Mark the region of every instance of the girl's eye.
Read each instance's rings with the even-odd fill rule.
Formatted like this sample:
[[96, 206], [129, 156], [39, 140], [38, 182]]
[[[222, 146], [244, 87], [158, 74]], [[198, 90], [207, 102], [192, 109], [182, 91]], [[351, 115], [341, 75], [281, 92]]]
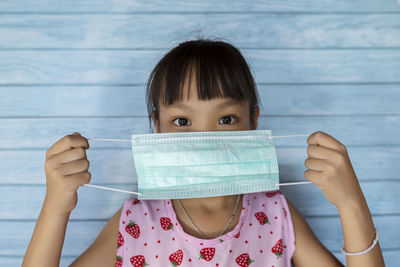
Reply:
[[[230, 116], [226, 116], [222, 117], [220, 121], [219, 122], [223, 121], [221, 122], [224, 122], [221, 124], [232, 124], [237, 121], [237, 118], [235, 116], [229, 115]], [[233, 123], [231, 118], [233, 118], [234, 122]]]
[[[177, 119], [173, 120], [173, 123], [178, 126], [188, 126], [186, 125], [188, 121], [186, 118], [175, 118]], [[176, 120], [178, 123], [177, 125], [175, 122]]]

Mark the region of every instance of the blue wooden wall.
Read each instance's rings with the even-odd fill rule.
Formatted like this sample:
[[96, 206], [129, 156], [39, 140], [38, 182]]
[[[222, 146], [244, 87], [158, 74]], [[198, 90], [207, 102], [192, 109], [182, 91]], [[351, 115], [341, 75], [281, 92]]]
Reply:
[[[157, 62], [167, 51], [181, 42], [201, 36], [222, 38], [238, 47], [249, 62], [259, 88], [263, 108], [259, 121], [259, 129], [272, 129], [274, 135], [307, 134], [320, 130], [327, 132], [347, 146], [355, 170], [373, 216], [374, 223], [380, 232], [380, 243], [387, 266], [398, 266], [400, 262], [400, 104], [400, 2], [384, 0], [331, 0], [227, 1], [223, 0], [159, 1], [64, 0], [56, 1], [1, 0], [0, 5], [0, 266], [20, 266], [45, 195], [44, 153], [54, 142], [66, 135], [78, 130], [84, 137], [129, 139], [131, 134], [148, 132], [144, 95], [146, 78]], [[104, 225], [130, 195], [81, 186], [78, 205], [70, 216], [60, 266], [67, 266], [91, 244]], [[336, 209], [313, 184], [282, 187], [282, 191], [299, 209], [323, 244], [345, 264], [345, 259], [340, 252], [343, 240], [340, 222]], [[129, 143], [92, 142], [87, 154], [91, 165], [92, 183], [130, 190], [136, 190], [136, 178]], [[276, 140], [282, 182], [303, 181], [304, 161], [307, 157], [305, 136]]]

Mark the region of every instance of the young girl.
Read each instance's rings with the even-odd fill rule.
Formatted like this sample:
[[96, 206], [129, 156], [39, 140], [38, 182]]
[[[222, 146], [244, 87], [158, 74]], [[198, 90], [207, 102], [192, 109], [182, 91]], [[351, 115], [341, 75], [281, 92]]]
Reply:
[[[108, 222], [90, 247], [73, 262], [71, 266], [270, 266], [333, 266], [343, 266], [319, 241], [297, 209], [278, 189], [277, 191], [215, 197], [155, 200], [139, 200], [135, 197], [128, 197], [123, 206]], [[149, 122], [153, 121], [157, 133], [188, 131], [217, 131], [256, 130], [258, 126], [259, 106], [256, 86], [248, 66], [238, 49], [225, 42], [200, 39], [182, 43], [164, 56], [152, 72], [147, 84], [147, 101]], [[319, 187], [327, 199], [337, 207], [343, 229], [345, 252], [364, 252], [363, 254], [346, 256], [347, 266], [384, 266], [379, 243], [371, 245], [376, 236], [372, 218], [349, 159], [345, 146], [328, 134], [319, 131], [309, 135], [304, 177]], [[85, 151], [89, 146], [88, 140], [76, 132], [62, 138], [47, 151], [45, 167], [47, 179], [45, 200], [23, 262], [23, 266], [58, 266], [68, 220], [71, 212], [77, 204], [77, 188], [90, 181], [89, 164]]]

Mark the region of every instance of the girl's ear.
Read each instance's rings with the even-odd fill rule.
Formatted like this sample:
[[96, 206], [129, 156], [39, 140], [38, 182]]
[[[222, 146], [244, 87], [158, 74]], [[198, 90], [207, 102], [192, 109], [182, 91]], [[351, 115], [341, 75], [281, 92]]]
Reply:
[[152, 118], [154, 126], [155, 124], [155, 129], [156, 133], [160, 133], [159, 128], [159, 120], [156, 119], [155, 114], [156, 114], [154, 110], [152, 113]]
[[258, 122], [259, 112], [259, 108], [258, 106], [254, 108], [254, 112], [253, 123], [254, 129], [252, 130], [256, 130], [258, 127]]

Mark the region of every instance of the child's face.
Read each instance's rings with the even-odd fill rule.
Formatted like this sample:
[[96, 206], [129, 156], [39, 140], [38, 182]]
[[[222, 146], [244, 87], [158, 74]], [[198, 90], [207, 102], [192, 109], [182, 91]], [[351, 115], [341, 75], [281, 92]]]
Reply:
[[255, 128], [251, 129], [249, 104], [247, 100], [239, 102], [230, 98], [217, 98], [205, 101], [198, 100], [196, 86], [193, 78], [190, 88], [190, 98], [187, 99], [187, 90], [184, 90], [182, 100], [171, 105], [167, 106], [159, 103], [160, 110], [159, 117], [159, 124], [157, 124], [153, 115], [153, 120], [155, 127], [156, 133], [165, 132], [196, 131], [222, 131], [245, 130], [255, 130], [258, 126], [258, 120], [259, 110], [257, 107], [254, 118], [254, 124]]

